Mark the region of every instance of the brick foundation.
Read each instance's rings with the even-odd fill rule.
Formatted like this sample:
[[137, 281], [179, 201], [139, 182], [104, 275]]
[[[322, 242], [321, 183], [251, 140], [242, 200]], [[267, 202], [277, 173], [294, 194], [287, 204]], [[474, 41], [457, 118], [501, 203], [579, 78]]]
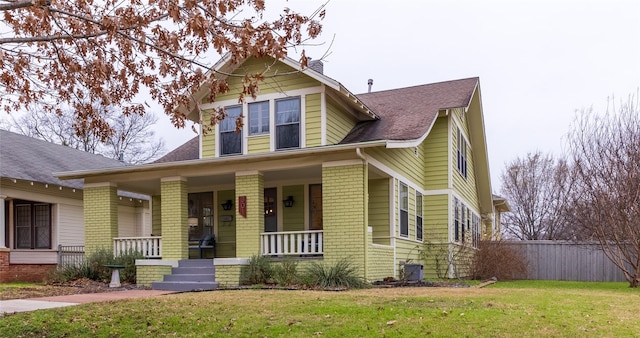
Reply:
[[56, 264], [9, 264], [9, 257], [10, 253], [9, 250], [0, 250], [0, 283], [11, 282], [43, 282], [47, 276], [49, 271], [56, 268]]

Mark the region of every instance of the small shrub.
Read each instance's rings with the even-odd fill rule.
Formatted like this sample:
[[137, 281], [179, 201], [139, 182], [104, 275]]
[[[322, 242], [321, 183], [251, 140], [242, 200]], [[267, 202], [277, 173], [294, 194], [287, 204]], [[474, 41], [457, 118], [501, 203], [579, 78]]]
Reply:
[[125, 268], [120, 271], [120, 275], [121, 281], [133, 284], [137, 283], [136, 282], [136, 270], [135, 261], [138, 259], [144, 259], [145, 257], [141, 252], [133, 250], [129, 250], [114, 259], [114, 263], [117, 264], [123, 265]]
[[314, 262], [307, 268], [308, 281], [308, 286], [318, 286], [324, 288], [361, 288], [366, 285], [365, 281], [359, 276], [357, 267], [353, 266], [351, 262], [345, 259], [342, 259], [332, 266], [327, 266], [323, 264]]
[[126, 267], [120, 271], [121, 282], [136, 283], [136, 274], [135, 259], [144, 259], [143, 255], [137, 251], [131, 250], [115, 258], [111, 251], [103, 248], [98, 250], [86, 258], [85, 262], [81, 264], [64, 266], [54, 270], [51, 275], [48, 276], [47, 281], [50, 283], [56, 283], [65, 282], [85, 278], [106, 283], [110, 281], [112, 272], [109, 268], [104, 265], [118, 264]]
[[505, 242], [501, 241], [480, 241], [478, 249], [472, 260], [471, 269], [471, 277], [474, 279], [483, 280], [495, 277], [499, 280], [510, 280], [526, 278], [528, 271], [526, 258], [516, 247], [512, 246]]
[[255, 255], [251, 257], [248, 265], [242, 269], [241, 278], [241, 284], [245, 285], [266, 284], [270, 282], [273, 275], [273, 269], [271, 265], [270, 259], [265, 256]]
[[291, 285], [298, 284], [300, 279], [297, 273], [297, 267], [298, 263], [290, 258], [285, 258], [280, 264], [275, 266], [273, 270], [273, 277], [278, 285]]
[[111, 278], [111, 270], [104, 265], [114, 264], [115, 262], [114, 256], [112, 251], [104, 248], [100, 248], [86, 258], [86, 263], [90, 270], [95, 274], [95, 278], [91, 278], [91, 279], [103, 282], [108, 282]]

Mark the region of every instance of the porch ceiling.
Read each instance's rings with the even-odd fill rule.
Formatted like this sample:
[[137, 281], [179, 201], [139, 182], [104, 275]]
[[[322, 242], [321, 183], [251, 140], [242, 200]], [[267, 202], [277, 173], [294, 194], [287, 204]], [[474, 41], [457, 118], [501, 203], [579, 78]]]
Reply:
[[[318, 183], [322, 181], [322, 166], [318, 165], [311, 165], [309, 166], [291, 168], [284, 170], [267, 170], [263, 171], [265, 186], [278, 183], [292, 182], [292, 184], [297, 184], [301, 182]], [[189, 191], [196, 191], [226, 189], [232, 189], [235, 183], [235, 172], [229, 172], [227, 173], [221, 173], [205, 175], [189, 176], [183, 175], [187, 180], [187, 186]], [[133, 180], [114, 181], [120, 190], [142, 193], [149, 195], [160, 195], [160, 178], [140, 178]], [[389, 177], [386, 173], [370, 165], [369, 168], [369, 178], [373, 179]]]

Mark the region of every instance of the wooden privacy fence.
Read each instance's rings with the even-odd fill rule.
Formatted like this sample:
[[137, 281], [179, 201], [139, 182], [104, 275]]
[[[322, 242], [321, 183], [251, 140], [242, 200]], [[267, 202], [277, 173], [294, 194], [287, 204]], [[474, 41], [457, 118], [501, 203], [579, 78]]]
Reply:
[[68, 246], [58, 245], [58, 267], [77, 266], [83, 264], [85, 259], [85, 247], [80, 245], [72, 246]]
[[623, 274], [606, 256], [597, 243], [588, 242], [555, 241], [545, 240], [538, 240], [534, 241], [510, 241], [505, 243], [518, 249], [528, 261], [528, 275], [520, 279], [543, 280], [591, 281], [606, 282], [622, 282], [626, 281]]

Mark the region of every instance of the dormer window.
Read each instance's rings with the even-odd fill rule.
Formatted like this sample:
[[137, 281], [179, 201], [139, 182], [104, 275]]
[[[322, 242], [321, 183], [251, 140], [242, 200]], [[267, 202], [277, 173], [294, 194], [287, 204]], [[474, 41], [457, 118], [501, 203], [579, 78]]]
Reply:
[[300, 117], [301, 105], [299, 96], [294, 98], [290, 98], [278, 100], [275, 101], [276, 131], [276, 149], [296, 148], [300, 148]]
[[249, 126], [249, 135], [269, 134], [269, 123], [270, 119], [269, 108], [269, 101], [260, 102], [252, 103], [248, 104]]
[[242, 115], [242, 106], [236, 106], [226, 107], [225, 110], [227, 115], [224, 120], [221, 121], [219, 126], [220, 134], [220, 154], [223, 155], [242, 154], [242, 132], [236, 132], [236, 119]]

